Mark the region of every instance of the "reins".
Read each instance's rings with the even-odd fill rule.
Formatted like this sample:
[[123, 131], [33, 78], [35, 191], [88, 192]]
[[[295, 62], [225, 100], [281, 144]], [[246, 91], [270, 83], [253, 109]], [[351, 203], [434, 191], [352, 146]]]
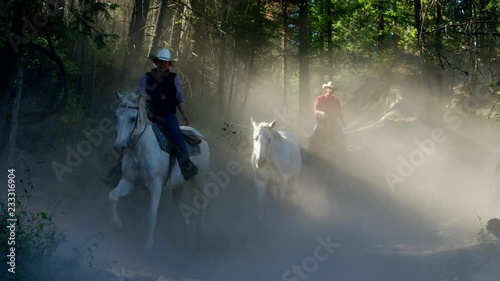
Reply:
[[[137, 106], [132, 107], [126, 106], [128, 107], [123, 106], [123, 108], [128, 109], [134, 109], [138, 111], [136, 117], [135, 123], [134, 124], [134, 128], [131, 132], [129, 136], [129, 142], [132, 138], [133, 132], [137, 129], [138, 120], [140, 116], [140, 108]], [[175, 159], [172, 157], [171, 153], [168, 153], [169, 157], [169, 167], [167, 175], [165, 182], [169, 182], [171, 178], [172, 170]], [[141, 138], [145, 132], [146, 128], [147, 130], [147, 124], [139, 136], [132, 145], [129, 146], [130, 149], [133, 150], [135, 146]]]
[[[134, 131], [136, 130], [138, 122], [139, 116], [139, 112], [140, 110], [138, 106], [132, 107], [128, 107], [127, 105], [126, 109], [135, 109], [138, 111], [136, 117], [135, 123], [134, 124], [134, 128], [131, 132], [128, 138], [130, 142], [131, 139], [132, 141], [132, 136]], [[134, 145], [129, 146], [130, 149], [133, 149], [138, 142], [140, 140], [144, 133], [147, 127], [148, 126], [144, 126], [144, 128], [140, 135], [137, 139], [133, 144]]]

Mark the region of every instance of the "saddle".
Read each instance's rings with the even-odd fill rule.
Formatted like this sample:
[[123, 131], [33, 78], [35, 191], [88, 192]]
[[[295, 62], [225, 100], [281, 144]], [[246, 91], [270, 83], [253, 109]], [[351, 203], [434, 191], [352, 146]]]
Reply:
[[[201, 152], [199, 145], [202, 141], [202, 137], [197, 135], [193, 132], [188, 130], [181, 130], [185, 141], [189, 156], [199, 155]], [[154, 132], [158, 142], [162, 150], [167, 151], [165, 152], [170, 153], [171, 151], [170, 142], [171, 144], [170, 138], [167, 132], [165, 132], [159, 124], [153, 123], [152, 126]]]
[[198, 145], [202, 142], [202, 138], [193, 132], [189, 130], [182, 130], [181, 128], [181, 131], [184, 136], [184, 138], [189, 144], [194, 145]]

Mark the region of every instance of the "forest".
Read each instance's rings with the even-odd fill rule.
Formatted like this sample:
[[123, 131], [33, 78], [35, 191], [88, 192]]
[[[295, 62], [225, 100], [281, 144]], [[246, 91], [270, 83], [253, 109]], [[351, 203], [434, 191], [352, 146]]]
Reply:
[[114, 90], [134, 89], [143, 73], [153, 66], [147, 57], [165, 47], [171, 49], [179, 59], [177, 67], [182, 74], [184, 88], [195, 110], [202, 105], [228, 117], [245, 110], [248, 102], [265, 90], [285, 112], [292, 112], [302, 119], [308, 118], [312, 101], [321, 91], [319, 85], [335, 78], [353, 99], [360, 99], [376, 92], [387, 92], [393, 82], [378, 76], [384, 73], [386, 77], [408, 76], [420, 84], [421, 95], [431, 96], [429, 103], [439, 107], [450, 101], [457, 85], [463, 87], [466, 95], [477, 93], [495, 95], [498, 91], [498, 3], [494, 1], [316, 1], [312, 2], [272, 1], [193, 2], [165, 1], [100, 2], [96, 1], [6, 1], [2, 6], [2, 101], [1, 132], [7, 132], [13, 111], [11, 106], [15, 97], [17, 76], [21, 74], [24, 83], [20, 117], [33, 116], [37, 120], [72, 110], [74, 123], [79, 123], [103, 108], [101, 99], [113, 98]]
[[[500, 196], [499, 102], [500, 92], [500, 1], [494, 0], [144, 0], [5, 0], [0, 3], [0, 167], [5, 171], [15, 170], [18, 251], [16, 275], [8, 272], [9, 258], [1, 257], [0, 275], [17, 280], [305, 280], [498, 280], [500, 255]], [[129, 217], [119, 232], [112, 230], [108, 197], [110, 190], [101, 179], [119, 158], [114, 150], [117, 93], [137, 93], [142, 75], [155, 67], [151, 57], [166, 47], [175, 59], [171, 70], [179, 76], [191, 125], [201, 132], [210, 147], [210, 168], [217, 184], [230, 167], [242, 170], [227, 180], [208, 210], [206, 234], [201, 243], [194, 243], [182, 234], [182, 219], [164, 187], [157, 221], [156, 246], [149, 253], [140, 248], [145, 236], [149, 195], [142, 189], [123, 198], [117, 210]], [[291, 199], [284, 206], [269, 199], [265, 223], [256, 217], [254, 177], [250, 161], [252, 153], [252, 120], [277, 123], [275, 128], [293, 133], [298, 139], [302, 155], [302, 170]], [[334, 82], [346, 121], [344, 132], [349, 159], [338, 160], [327, 169], [305, 152], [315, 121], [313, 105], [328, 81]], [[3, 187], [1, 198], [2, 253], [8, 253], [8, 203], [12, 193]], [[315, 259], [312, 270], [307, 262], [317, 245], [324, 246], [327, 240], [337, 243], [335, 249], [326, 248], [327, 260]], [[295, 264], [299, 264], [308, 274], [296, 270]], [[82, 142], [88, 143], [85, 153], [81, 153]]]

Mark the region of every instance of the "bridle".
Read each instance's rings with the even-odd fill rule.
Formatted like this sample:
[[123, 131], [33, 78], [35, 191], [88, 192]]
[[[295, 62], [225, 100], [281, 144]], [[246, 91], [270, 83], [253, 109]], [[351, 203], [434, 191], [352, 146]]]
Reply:
[[132, 107], [128, 106], [121, 106], [121, 108], [129, 109], [133, 109], [137, 110], [136, 119], [135, 117], [134, 127], [129, 136], [128, 137], [127, 144], [127, 148], [131, 149], [132, 150], [138, 142], [144, 133], [147, 127], [148, 126], [144, 126], [144, 128], [140, 135], [131, 146], [130, 144], [132, 141], [132, 137], [134, 132], [137, 128], [138, 121], [139, 117], [139, 107], [137, 106]]
[[[120, 106], [117, 108], [133, 109], [137, 110], [136, 118], [135, 120], [134, 127], [129, 136], [128, 135], [127, 146], [128, 149], [132, 150], [141, 138], [143, 135], [147, 127], [147, 124], [146, 127], [145, 125], [143, 130], [139, 136], [133, 143], [133, 145], [129, 144], [132, 143], [132, 137], [134, 132], [137, 128], [138, 120], [140, 115], [140, 111], [139, 106]], [[167, 153], [169, 154], [169, 166], [166, 181], [167, 182], [170, 180], [171, 174], [172, 169], [175, 158], [173, 157], [172, 157], [171, 153]]]

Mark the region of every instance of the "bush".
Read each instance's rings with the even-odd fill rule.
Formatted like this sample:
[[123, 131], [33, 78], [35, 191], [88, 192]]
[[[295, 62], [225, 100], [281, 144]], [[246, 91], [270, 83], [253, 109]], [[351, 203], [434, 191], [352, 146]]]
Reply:
[[482, 218], [478, 216], [478, 219], [481, 227], [479, 231], [475, 236], [475, 238], [479, 244], [488, 244], [494, 241], [495, 240], [494, 238], [485, 227], [482, 221]]
[[[35, 268], [40, 262], [44, 261], [52, 255], [59, 246], [65, 241], [65, 237], [63, 233], [59, 232], [52, 219], [52, 215], [47, 212], [32, 212], [28, 208], [30, 190], [23, 186], [16, 187], [17, 192], [24, 190], [27, 198], [26, 202], [22, 203], [18, 200], [16, 201], [15, 214], [17, 219], [15, 231], [15, 244], [9, 245], [10, 230], [7, 228], [12, 222], [8, 221], [11, 210], [2, 202], [0, 205], [0, 236], [1, 245], [0, 247], [2, 255], [0, 257], [0, 276], [6, 275], [10, 278], [0, 278], [2, 280], [37, 280], [36, 275]], [[15, 275], [7, 271], [10, 267], [8, 264], [10, 258], [6, 255], [10, 253], [10, 247], [15, 247]], [[28, 175], [27, 184], [32, 188], [31, 178], [27, 169]]]

